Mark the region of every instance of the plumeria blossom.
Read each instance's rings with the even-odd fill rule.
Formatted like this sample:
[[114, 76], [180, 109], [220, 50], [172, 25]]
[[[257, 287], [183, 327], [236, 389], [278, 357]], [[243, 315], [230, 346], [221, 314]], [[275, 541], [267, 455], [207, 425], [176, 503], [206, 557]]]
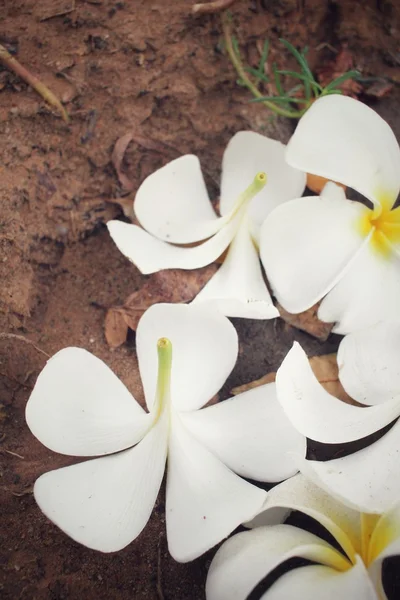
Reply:
[[[312, 372], [305, 353], [297, 343], [290, 350], [277, 373], [276, 382], [278, 398], [287, 416], [296, 429], [309, 438], [326, 444], [345, 443], [361, 439], [385, 427], [400, 416], [400, 323], [385, 322], [348, 335], [342, 340], [338, 352], [339, 379], [347, 393], [363, 406], [354, 406], [342, 402], [324, 390]], [[300, 470], [322, 487], [360, 511], [382, 513], [395, 503], [400, 497], [400, 419], [382, 437], [363, 449], [344, 457], [322, 462], [300, 459], [298, 463]]]
[[134, 540], [144, 528], [154, 507], [168, 460], [166, 491], [166, 524], [169, 549], [175, 559], [182, 562], [192, 560], [220, 541], [241, 523], [253, 517], [262, 507], [267, 493], [239, 476], [265, 481], [279, 481], [298, 472], [291, 453], [305, 455], [305, 438], [294, 429], [285, 416], [276, 398], [275, 385], [264, 386], [218, 404], [201, 409], [218, 391], [235, 365], [238, 352], [237, 334], [230, 321], [214, 310], [195, 306], [158, 304], [151, 307], [140, 320], [136, 335], [137, 354], [148, 412], [144, 411], [121, 382], [102, 361], [83, 349], [69, 348], [59, 351], [47, 364], [39, 376], [26, 408], [26, 420], [33, 434], [52, 451], [70, 455], [96, 458], [43, 474], [35, 483], [34, 496], [44, 514], [75, 540], [91, 548], [106, 552], [120, 550]]
[[[340, 598], [356, 600], [382, 600], [387, 598], [382, 583], [382, 563], [385, 558], [400, 555], [400, 503], [381, 515], [374, 515], [361, 513], [348, 507], [299, 474], [294, 477], [278, 485], [269, 492], [263, 511], [252, 523], [254, 529], [234, 536], [222, 545], [211, 563], [206, 586], [206, 600], [246, 600], [256, 588], [258, 593], [255, 597], [265, 600], [336, 600]], [[337, 543], [337, 548], [325, 540], [307, 531], [282, 522], [291, 510], [300, 511], [315, 520], [327, 530]], [[289, 570], [282, 575], [268, 588], [265, 580], [278, 566], [295, 557], [302, 558], [315, 563]]]
[[[134, 204], [135, 214], [143, 228], [115, 220], [108, 223], [109, 232], [121, 252], [134, 263], [142, 273], [147, 274], [166, 269], [176, 268], [192, 270], [211, 264], [229, 248], [222, 265], [196, 298], [194, 302], [211, 304], [227, 316], [266, 319], [279, 316], [264, 281], [258, 254], [259, 228], [266, 216], [278, 205], [302, 194], [305, 186], [305, 174], [289, 166], [284, 159], [285, 146], [279, 142], [250, 131], [241, 131], [231, 139], [224, 153], [222, 166], [220, 208], [221, 216], [217, 216], [209, 198], [198, 159], [195, 155], [185, 155], [169, 163], [149, 176], [138, 189]], [[176, 245], [200, 243], [192, 248]]]
[[385, 318], [398, 319], [400, 296], [400, 207], [393, 208], [400, 190], [400, 148], [389, 125], [369, 107], [351, 98], [333, 94], [317, 100], [301, 119], [297, 128], [287, 147], [286, 160], [294, 167], [346, 185], [358, 191], [370, 202], [372, 208], [347, 200], [343, 189], [333, 183], [327, 184], [321, 197], [312, 196], [293, 200], [280, 206], [267, 217], [261, 232], [260, 255], [271, 286], [278, 300], [287, 311], [298, 314], [323, 299], [318, 312], [320, 320], [336, 323], [333, 331], [344, 334], [375, 323]]

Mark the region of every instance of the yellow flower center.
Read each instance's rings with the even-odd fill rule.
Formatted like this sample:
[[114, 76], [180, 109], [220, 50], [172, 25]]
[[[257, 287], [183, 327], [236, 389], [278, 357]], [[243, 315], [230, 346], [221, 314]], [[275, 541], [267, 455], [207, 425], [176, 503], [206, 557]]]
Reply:
[[373, 210], [367, 209], [361, 218], [360, 227], [360, 232], [364, 237], [368, 236], [372, 233], [370, 241], [374, 250], [381, 256], [387, 258], [393, 253], [393, 244], [400, 244], [400, 206], [392, 210], [393, 198], [381, 193], [380, 200], [380, 205], [375, 207]]

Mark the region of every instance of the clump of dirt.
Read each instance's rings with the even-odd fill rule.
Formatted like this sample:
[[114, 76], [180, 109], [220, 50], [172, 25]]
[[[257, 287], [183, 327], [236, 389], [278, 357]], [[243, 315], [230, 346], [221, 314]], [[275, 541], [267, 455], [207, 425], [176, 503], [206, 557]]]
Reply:
[[[32, 497], [32, 485], [40, 473], [72, 462], [43, 448], [28, 431], [24, 421], [25, 404], [45, 357], [70, 344], [85, 347], [107, 362], [140, 401], [142, 394], [132, 338], [114, 352], [107, 346], [102, 328], [107, 308], [123, 304], [128, 295], [140, 290], [147, 280], [116, 250], [103, 224], [123, 213], [115, 199], [133, 200], [135, 190], [149, 173], [182, 153], [195, 153], [200, 157], [211, 195], [217, 197], [221, 155], [230, 137], [240, 129], [252, 129], [287, 142], [295, 124], [270, 116], [262, 106], [250, 103], [248, 93], [235, 84], [235, 72], [222, 51], [219, 15], [191, 16], [192, 1], [41, 0], [0, 0], [0, 42], [55, 92], [64, 103], [72, 119], [68, 125], [14, 74], [0, 67], [0, 278], [0, 331], [33, 340], [37, 348], [16, 337], [0, 337], [1, 563], [0, 588], [2, 598], [69, 599], [134, 599], [203, 600], [206, 571], [214, 551], [187, 565], [176, 564], [166, 548], [163, 490], [148, 526], [135, 542], [118, 554], [105, 555], [86, 549], [66, 537], [41, 514]], [[345, 46], [365, 78], [382, 78], [397, 85], [400, 81], [398, 42], [400, 9], [395, 2], [370, 0], [363, 3], [312, 0], [240, 1], [231, 6], [239, 44], [251, 65], [259, 59], [259, 41], [267, 37], [275, 49], [281, 36], [298, 47], [309, 46], [311, 66], [324, 67]], [[238, 365], [220, 395], [226, 398], [231, 388], [276, 369], [294, 339], [299, 339], [310, 355], [332, 353], [338, 345], [334, 336], [321, 343], [283, 323], [234, 320], [242, 342]], [[111, 162], [115, 141], [129, 132], [132, 136], [121, 167], [131, 183], [133, 191], [124, 190]], [[376, 107], [400, 134], [397, 87]], [[276, 49], [275, 58], [283, 68], [290, 66], [290, 56]]]

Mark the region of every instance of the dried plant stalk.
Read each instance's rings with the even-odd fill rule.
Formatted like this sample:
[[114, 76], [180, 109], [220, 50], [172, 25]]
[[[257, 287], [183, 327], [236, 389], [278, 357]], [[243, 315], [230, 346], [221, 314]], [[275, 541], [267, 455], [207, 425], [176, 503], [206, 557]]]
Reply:
[[46, 85], [41, 82], [36, 76], [31, 73], [8, 52], [5, 47], [0, 44], [0, 61], [5, 66], [16, 74], [27, 83], [50, 105], [59, 111], [64, 121], [68, 123], [69, 119], [68, 113], [54, 93], [49, 90]]
[[192, 13], [196, 15], [217, 13], [230, 7], [236, 0], [216, 0], [214, 1], [205, 3], [201, 3], [195, 4], [192, 8]]

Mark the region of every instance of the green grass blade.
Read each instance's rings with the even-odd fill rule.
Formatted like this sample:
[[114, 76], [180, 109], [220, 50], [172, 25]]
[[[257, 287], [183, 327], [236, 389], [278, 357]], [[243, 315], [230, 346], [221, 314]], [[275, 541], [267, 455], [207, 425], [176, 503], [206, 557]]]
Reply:
[[311, 71], [305, 58], [302, 53], [297, 50], [291, 43], [284, 39], [280, 37], [280, 41], [295, 58], [300, 65], [305, 75], [308, 76], [308, 81], [316, 81]]
[[251, 67], [245, 67], [245, 71], [251, 74], [259, 80], [264, 82], [267, 83], [269, 82], [269, 78], [263, 73], [262, 73], [258, 70]]
[[360, 73], [356, 70], [351, 70], [336, 78], [329, 83], [324, 89], [325, 93], [330, 91], [336, 88], [340, 85], [346, 81], [350, 79], [356, 79]]
[[287, 96], [265, 96], [258, 98], [254, 98], [249, 101], [254, 102], [261, 102], [265, 101], [274, 102], [281, 104], [283, 103], [304, 104], [309, 104], [309, 100], [302, 98], [291, 98]]
[[264, 66], [267, 60], [269, 51], [269, 41], [267, 38], [264, 43], [263, 49], [258, 68], [258, 71], [264, 73]]

